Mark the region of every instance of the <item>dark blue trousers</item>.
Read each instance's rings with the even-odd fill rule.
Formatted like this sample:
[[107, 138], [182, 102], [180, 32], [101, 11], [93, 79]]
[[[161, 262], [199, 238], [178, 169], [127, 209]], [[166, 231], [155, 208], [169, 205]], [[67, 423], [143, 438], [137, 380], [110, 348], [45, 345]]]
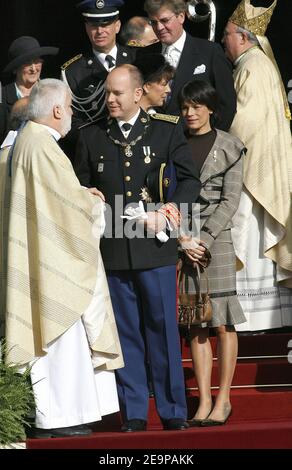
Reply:
[[146, 356], [149, 361], [155, 396], [157, 412], [162, 419], [179, 418], [186, 419], [186, 405], [184, 381], [181, 359], [178, 330], [176, 316], [176, 270], [175, 265], [146, 270], [107, 271], [108, 281], [125, 363], [125, 367], [117, 371], [118, 392], [124, 419], [140, 419], [147, 420], [149, 397], [146, 368], [145, 369]]

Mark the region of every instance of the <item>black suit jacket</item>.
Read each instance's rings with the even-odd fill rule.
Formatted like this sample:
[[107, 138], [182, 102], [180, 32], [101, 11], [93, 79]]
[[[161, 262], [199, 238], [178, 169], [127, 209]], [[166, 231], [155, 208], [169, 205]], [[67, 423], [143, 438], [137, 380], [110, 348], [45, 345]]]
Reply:
[[[93, 94], [98, 86], [102, 86], [107, 77], [108, 73], [107, 69], [98, 60], [91, 50], [91, 51], [83, 55], [78, 59], [66, 67], [64, 71], [67, 81], [74, 95], [81, 98], [90, 98]], [[119, 65], [133, 62], [135, 58], [135, 52], [133, 49], [126, 46], [121, 46], [117, 44], [117, 65]], [[76, 129], [86, 123], [90, 122], [90, 120], [85, 112], [79, 112], [73, 108], [74, 111], [72, 123], [72, 129]], [[103, 107], [104, 111], [103, 116], [107, 114], [104, 101], [104, 92], [95, 99], [97, 109]], [[84, 109], [91, 107], [85, 104]], [[92, 115], [91, 111], [88, 115]]]
[[[141, 198], [141, 189], [145, 184], [147, 173], [171, 159], [176, 169], [177, 187], [172, 199], [176, 204], [185, 203], [191, 204], [197, 199], [201, 186], [198, 172], [194, 165], [190, 149], [184, 136], [181, 125], [167, 122], [150, 120], [147, 114], [142, 110], [128, 138], [128, 142], [134, 141], [137, 137], [143, 136], [132, 148], [134, 154], [130, 157], [126, 157], [123, 148], [112, 141], [107, 134], [108, 128], [111, 136], [121, 142], [125, 141], [115, 119], [109, 124], [105, 121], [99, 125], [94, 124], [80, 131], [75, 164], [75, 170], [81, 184], [88, 187], [96, 187], [102, 191], [112, 211], [112, 219], [109, 208], [106, 212], [107, 229], [104, 237], [101, 241], [101, 249], [106, 269], [116, 270], [135, 269], [146, 269], [175, 264], [177, 259], [177, 248], [176, 239], [171, 239], [165, 243], [161, 243], [155, 238], [145, 238], [142, 228], [139, 233], [143, 238], [125, 238], [123, 231], [124, 223], [120, 217], [124, 211], [124, 207], [128, 204], [136, 205]], [[150, 163], [145, 162], [146, 147], [150, 147]], [[116, 238], [108, 238], [111, 222]], [[115, 207], [117, 194], [120, 196], [120, 208]]]
[[[236, 110], [236, 94], [234, 88], [231, 63], [226, 58], [220, 45], [207, 40], [193, 37], [187, 33], [185, 43], [171, 88], [172, 90], [170, 100], [165, 108], [165, 112], [178, 115], [180, 111], [177, 100], [179, 92], [185, 83], [193, 79], [207, 80], [213, 85], [217, 92], [219, 97], [219, 107], [218, 112], [219, 116], [219, 120], [216, 124], [217, 128], [227, 131], [230, 127]], [[152, 45], [146, 48], [141, 48], [140, 54], [151, 52]], [[199, 67], [206, 70], [202, 73], [194, 73]], [[162, 52], [162, 44], [160, 50]]]
[[16, 93], [15, 83], [13, 82], [1, 87], [3, 88], [1, 90], [2, 99], [2, 103], [0, 107], [0, 137], [1, 143], [9, 129], [8, 128], [9, 115], [12, 107], [14, 103], [18, 100]]
[[13, 105], [18, 99], [16, 93], [15, 83], [13, 82], [2, 87], [2, 102], [6, 108], [8, 113], [10, 112], [11, 108]]
[[7, 132], [7, 112], [6, 108], [3, 103], [2, 105], [0, 102], [0, 146], [5, 137]]

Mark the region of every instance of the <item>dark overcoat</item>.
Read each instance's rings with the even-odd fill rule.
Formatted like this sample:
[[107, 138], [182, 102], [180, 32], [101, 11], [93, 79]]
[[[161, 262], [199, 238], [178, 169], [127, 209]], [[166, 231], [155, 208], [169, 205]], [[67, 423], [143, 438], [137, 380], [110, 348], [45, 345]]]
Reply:
[[6, 107], [8, 113], [9, 113], [13, 105], [18, 99], [16, 92], [15, 83], [16, 82], [12, 82], [2, 87], [2, 102]]

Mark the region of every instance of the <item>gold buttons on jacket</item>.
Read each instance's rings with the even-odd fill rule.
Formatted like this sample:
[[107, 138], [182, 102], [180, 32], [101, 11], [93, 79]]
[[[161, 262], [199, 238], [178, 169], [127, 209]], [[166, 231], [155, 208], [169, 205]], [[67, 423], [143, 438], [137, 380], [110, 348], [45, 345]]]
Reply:
[[126, 183], [127, 182], [131, 181], [131, 177], [130, 176], [126, 176], [125, 179]]
[[130, 167], [131, 163], [127, 161], [125, 163], [125, 167]]
[[127, 197], [131, 197], [132, 196], [132, 192], [130, 191], [129, 190], [126, 194]]

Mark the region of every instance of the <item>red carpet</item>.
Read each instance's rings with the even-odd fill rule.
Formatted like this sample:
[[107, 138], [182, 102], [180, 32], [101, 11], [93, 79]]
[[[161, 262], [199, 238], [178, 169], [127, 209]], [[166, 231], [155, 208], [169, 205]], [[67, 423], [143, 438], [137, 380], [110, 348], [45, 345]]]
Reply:
[[[254, 336], [239, 336], [239, 358], [233, 384], [232, 397], [233, 413], [226, 425], [210, 428], [192, 428], [185, 431], [163, 431], [158, 417], [155, 410], [154, 400], [150, 399], [148, 427], [147, 432], [134, 433], [130, 435], [120, 432], [120, 419], [118, 414], [106, 417], [103, 422], [96, 425], [95, 431], [91, 436], [82, 438], [69, 438], [40, 440], [27, 439], [27, 449], [210, 449], [292, 449], [292, 364], [288, 364], [287, 355], [288, 351], [287, 346], [292, 334], [270, 334]], [[183, 342], [182, 349], [188, 397], [189, 417], [193, 416], [197, 403], [196, 383], [192, 371], [188, 346]], [[215, 360], [212, 384], [215, 388], [218, 383], [217, 372], [217, 365]], [[212, 345], [214, 353], [216, 348], [216, 339], [212, 337]], [[274, 385], [265, 387], [260, 385]], [[265, 359], [257, 356], [266, 356]], [[272, 358], [267, 356], [278, 356]]]

